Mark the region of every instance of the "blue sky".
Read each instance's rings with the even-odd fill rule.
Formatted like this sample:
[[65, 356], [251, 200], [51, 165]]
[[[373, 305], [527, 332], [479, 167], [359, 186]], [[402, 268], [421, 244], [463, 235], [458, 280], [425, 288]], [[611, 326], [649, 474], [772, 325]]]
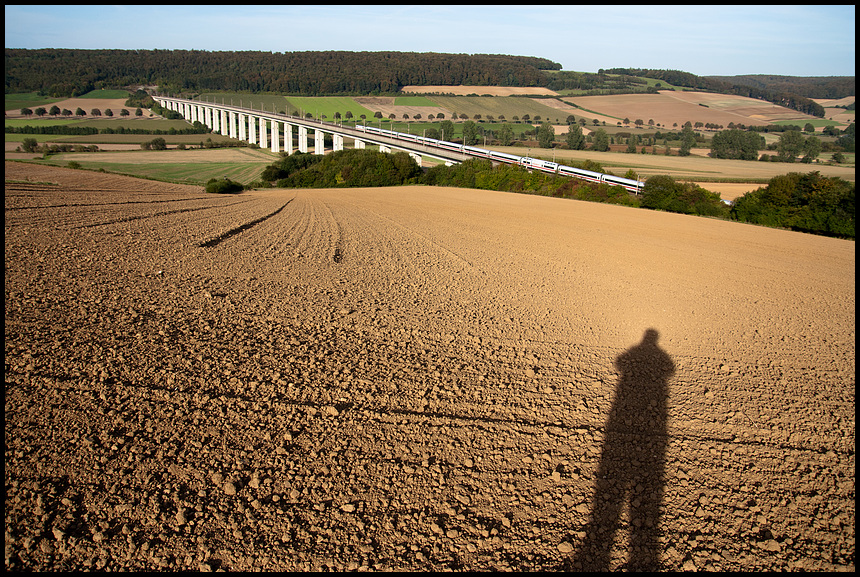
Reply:
[[851, 5], [819, 6], [789, 5], [753, 6], [652, 6], [479, 5], [473, 6], [431, 5], [175, 6], [167, 5], [47, 5], [5, 6], [5, 47], [18, 48], [260, 50], [278, 52], [321, 50], [512, 54], [543, 57], [561, 64], [564, 70], [595, 72], [601, 68], [627, 67], [683, 70], [699, 75], [771, 74], [801, 76], [853, 76], [855, 72], [855, 7]]

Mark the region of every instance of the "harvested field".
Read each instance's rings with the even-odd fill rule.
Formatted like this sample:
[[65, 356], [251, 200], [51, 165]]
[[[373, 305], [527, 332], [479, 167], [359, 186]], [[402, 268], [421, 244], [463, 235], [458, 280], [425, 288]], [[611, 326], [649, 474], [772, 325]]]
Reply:
[[660, 91], [659, 94], [636, 94], [601, 96], [567, 97], [563, 100], [572, 103], [593, 112], [616, 118], [629, 118], [632, 127], [637, 117], [645, 122], [652, 120], [664, 127], [672, 128], [675, 123], [680, 128], [686, 121], [719, 124], [727, 127], [729, 123], [752, 125], [763, 125], [782, 120], [796, 120], [801, 123], [814, 117], [761, 100], [721, 94], [683, 91]]
[[557, 92], [545, 88], [537, 87], [509, 87], [487, 86], [455, 86], [439, 85], [417, 86], [410, 85], [402, 87], [401, 92], [406, 93], [424, 94], [428, 93], [449, 94], [460, 96], [465, 96], [471, 94], [497, 96], [525, 95], [529, 94], [557, 96]]
[[448, 570], [657, 569], [693, 571], [854, 570], [855, 487], [855, 243], [695, 217], [557, 199], [465, 189], [417, 187], [331, 190], [266, 190], [234, 196], [204, 195], [201, 188], [10, 162], [5, 165], [5, 406], [6, 568], [13, 570]]

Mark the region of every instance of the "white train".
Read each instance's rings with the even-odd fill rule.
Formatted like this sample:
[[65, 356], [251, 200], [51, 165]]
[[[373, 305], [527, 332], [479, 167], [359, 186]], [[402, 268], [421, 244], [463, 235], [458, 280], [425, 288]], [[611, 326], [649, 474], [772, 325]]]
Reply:
[[356, 129], [367, 133], [421, 144], [457, 152], [508, 164], [517, 164], [526, 168], [578, 178], [597, 183], [603, 182], [613, 185], [621, 186], [627, 190], [636, 194], [641, 194], [644, 182], [571, 167], [548, 161], [527, 157], [521, 157], [496, 151], [487, 150], [480, 148], [405, 133], [401, 133], [371, 126], [364, 126], [356, 125]]

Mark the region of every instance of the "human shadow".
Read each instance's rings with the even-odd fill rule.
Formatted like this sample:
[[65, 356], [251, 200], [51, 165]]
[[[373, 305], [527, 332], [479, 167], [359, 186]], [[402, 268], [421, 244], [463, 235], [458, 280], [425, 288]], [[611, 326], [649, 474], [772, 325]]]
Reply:
[[574, 570], [609, 571], [616, 535], [623, 526], [622, 514], [625, 506], [629, 507], [629, 530], [627, 544], [628, 561], [621, 568], [634, 571], [660, 570], [659, 524], [664, 485], [664, 464], [667, 439], [666, 430], [668, 383], [676, 368], [670, 356], [657, 345], [659, 331], [650, 328], [645, 331], [642, 341], [616, 358], [615, 366], [621, 373], [612, 407], [606, 422], [605, 434], [596, 482], [591, 514], [581, 546], [569, 562]]

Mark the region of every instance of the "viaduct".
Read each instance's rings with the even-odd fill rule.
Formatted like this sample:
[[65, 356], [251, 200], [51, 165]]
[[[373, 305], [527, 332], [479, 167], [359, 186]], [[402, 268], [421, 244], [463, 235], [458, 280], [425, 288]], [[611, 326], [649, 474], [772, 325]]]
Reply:
[[298, 152], [308, 153], [308, 132], [313, 131], [314, 154], [324, 154], [325, 134], [332, 134], [333, 151], [344, 150], [344, 138], [353, 139], [355, 148], [365, 148], [366, 144], [378, 145], [381, 152], [396, 150], [405, 151], [421, 165], [423, 156], [439, 160], [449, 165], [467, 160], [471, 157], [461, 153], [433, 148], [420, 144], [368, 133], [334, 123], [303, 119], [295, 116], [229, 105], [196, 101], [176, 97], [152, 96], [163, 107], [177, 112], [190, 122], [198, 121], [217, 133], [258, 145], [262, 148], [270, 148], [275, 154], [282, 150], [291, 155], [294, 151], [293, 130], [297, 131]]

